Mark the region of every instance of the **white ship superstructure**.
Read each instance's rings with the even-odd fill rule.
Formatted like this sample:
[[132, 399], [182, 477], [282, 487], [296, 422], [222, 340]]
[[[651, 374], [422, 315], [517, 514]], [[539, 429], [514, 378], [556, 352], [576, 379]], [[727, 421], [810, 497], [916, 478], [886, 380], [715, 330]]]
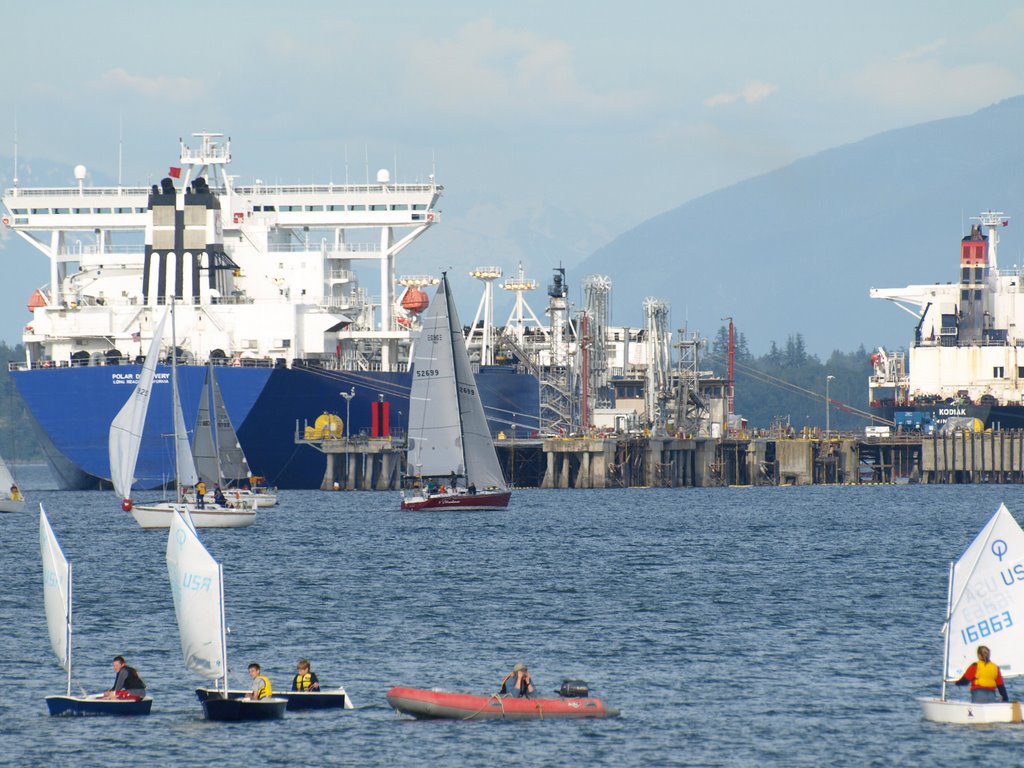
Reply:
[[[233, 268], [221, 270], [212, 288], [205, 272], [214, 266], [202, 263], [194, 297], [188, 269], [183, 270], [185, 304], [178, 315], [178, 346], [198, 362], [222, 356], [241, 365], [290, 364], [294, 358], [347, 369], [402, 371], [411, 330], [395, 297], [395, 264], [398, 254], [440, 220], [435, 207], [443, 189], [431, 179], [426, 183], [394, 183], [383, 169], [373, 184], [237, 184], [227, 170], [231, 160], [230, 140], [217, 133], [197, 133], [195, 150], [181, 142], [180, 179], [171, 179], [180, 194], [200, 178], [207, 182], [220, 207], [207, 221], [186, 221], [184, 226], [204, 232], [203, 243], [220, 242]], [[152, 222], [147, 202], [155, 187], [87, 187], [86, 169], [76, 168], [77, 185], [63, 188], [10, 188], [4, 193], [4, 223], [48, 258], [51, 279], [32, 296], [33, 317], [25, 329], [26, 367], [100, 364], [112, 358], [135, 358], [153, 325], [149, 307], [167, 299], [156, 291], [144, 291], [144, 239]], [[375, 261], [380, 279], [376, 299], [358, 287], [354, 266], [363, 261]]]
[[1003, 213], [988, 211], [977, 217], [978, 222], [961, 242], [959, 282], [953, 283], [908, 286], [897, 289], [871, 289], [870, 297], [891, 300], [915, 318], [916, 327], [909, 353], [909, 369], [901, 354], [881, 349], [873, 356], [874, 371], [869, 382], [871, 403], [893, 402], [896, 406], [948, 402], [997, 406], [1019, 406], [1024, 399], [1024, 280], [1020, 267], [1000, 267], [997, 260], [998, 234], [1010, 221]]

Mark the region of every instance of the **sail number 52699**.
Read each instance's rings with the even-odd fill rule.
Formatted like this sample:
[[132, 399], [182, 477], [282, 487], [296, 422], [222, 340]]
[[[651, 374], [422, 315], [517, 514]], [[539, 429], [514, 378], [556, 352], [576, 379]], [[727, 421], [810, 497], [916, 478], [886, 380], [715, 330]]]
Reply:
[[961, 629], [961, 635], [962, 639], [965, 644], [972, 643], [992, 635], [1010, 627], [1014, 624], [1012, 617], [1009, 611], [1003, 611], [1001, 614], [993, 615], [974, 624]]
[[416, 370], [415, 372], [417, 377], [433, 377], [441, 375], [438, 369], [426, 369], [424, 370]]

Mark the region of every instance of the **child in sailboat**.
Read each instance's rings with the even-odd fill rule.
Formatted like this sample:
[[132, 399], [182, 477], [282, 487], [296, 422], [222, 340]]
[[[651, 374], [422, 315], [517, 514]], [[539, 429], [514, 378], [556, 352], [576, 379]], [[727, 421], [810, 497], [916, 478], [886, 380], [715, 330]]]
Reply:
[[960, 679], [956, 681], [956, 686], [971, 684], [971, 697], [972, 703], [995, 703], [997, 689], [1003, 702], [1009, 701], [1000, 668], [990, 660], [990, 649], [986, 646], [982, 645], [977, 648], [978, 661], [970, 665]]

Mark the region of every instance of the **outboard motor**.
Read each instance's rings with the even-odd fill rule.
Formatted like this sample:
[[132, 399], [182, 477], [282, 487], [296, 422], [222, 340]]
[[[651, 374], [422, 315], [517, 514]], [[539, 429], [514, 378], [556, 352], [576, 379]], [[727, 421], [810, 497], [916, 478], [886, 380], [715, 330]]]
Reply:
[[564, 679], [560, 687], [557, 692], [562, 698], [584, 698], [589, 696], [589, 685], [584, 681], [576, 679]]

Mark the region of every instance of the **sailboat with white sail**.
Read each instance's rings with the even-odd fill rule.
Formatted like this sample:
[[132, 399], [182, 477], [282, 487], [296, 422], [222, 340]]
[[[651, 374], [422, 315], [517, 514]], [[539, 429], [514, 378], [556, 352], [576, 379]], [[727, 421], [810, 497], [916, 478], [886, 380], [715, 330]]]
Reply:
[[66, 558], [48, 520], [44, 508], [40, 504], [40, 546], [42, 563], [44, 607], [51, 646], [60, 664], [67, 674], [67, 685], [65, 694], [45, 697], [50, 715], [145, 715], [150, 713], [153, 701], [151, 697], [106, 698], [101, 694], [76, 696], [72, 694], [72, 565]]
[[920, 699], [925, 720], [948, 723], [972, 724], [1022, 722], [1020, 701], [981, 703], [947, 698], [947, 684], [956, 682], [976, 659], [978, 645], [990, 648], [992, 660], [999, 665], [1004, 677], [1024, 676], [1024, 531], [1002, 503], [999, 508], [960, 557], [950, 565], [946, 619], [942, 631], [945, 637], [941, 697]]
[[201, 542], [195, 528], [182, 511], [174, 510], [172, 514], [166, 553], [169, 576], [185, 666], [190, 671], [202, 678], [213, 682], [219, 687], [198, 689], [206, 719], [227, 721], [277, 719], [283, 717], [288, 702], [285, 698], [269, 697], [261, 699], [233, 698], [229, 697], [223, 569]]
[[[122, 510], [131, 513], [142, 528], [169, 528], [174, 509], [187, 507], [185, 500], [179, 496], [178, 501], [136, 505], [130, 498], [136, 464], [152, 392], [153, 383], [166, 321], [170, 314], [172, 327], [171, 377], [174, 444], [176, 472], [175, 494], [180, 495], [182, 487], [192, 487], [198, 482], [198, 478], [180, 404], [176, 370], [176, 350], [174, 344], [174, 302], [157, 325], [138, 381], [127, 401], [112, 422], [109, 438], [111, 478], [115, 491], [122, 497]], [[256, 508], [230, 508], [212, 504], [200, 510], [189, 504], [188, 509], [193, 515], [193, 522], [198, 527], [245, 527], [255, 522]]]
[[[214, 485], [221, 485], [228, 507], [269, 507], [277, 504], [276, 490], [256, 485], [257, 477], [253, 476], [226, 408], [212, 361], [207, 365], [207, 372], [200, 398], [193, 438], [193, 453], [197, 473], [208, 489], [203, 503], [214, 503]], [[185, 497], [188, 501], [197, 500], [192, 492], [188, 491]]]
[[0, 456], [0, 512], [12, 513], [25, 511], [26, 502], [5, 461]]
[[422, 319], [422, 329], [415, 343], [409, 410], [407, 464], [401, 508], [407, 510], [482, 510], [506, 508], [511, 495], [498, 460], [466, 348], [465, 340], [446, 274], [442, 272], [442, 278], [434, 298]]

